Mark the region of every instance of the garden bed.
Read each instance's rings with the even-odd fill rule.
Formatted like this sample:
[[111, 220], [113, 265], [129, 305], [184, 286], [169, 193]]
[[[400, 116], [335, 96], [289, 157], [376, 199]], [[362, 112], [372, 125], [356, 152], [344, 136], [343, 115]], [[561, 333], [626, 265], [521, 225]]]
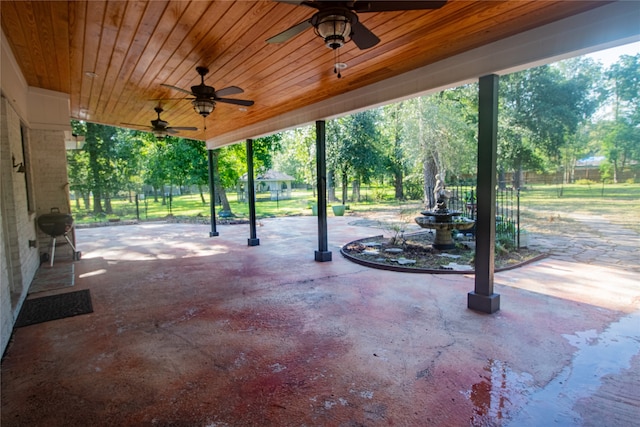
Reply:
[[[374, 236], [350, 242], [341, 248], [342, 255], [353, 262], [375, 268], [397, 271], [423, 273], [437, 273], [470, 274], [474, 273], [475, 241], [458, 241], [455, 249], [443, 251], [437, 250], [432, 247], [434, 234], [426, 231], [404, 236], [404, 240], [387, 238], [380, 236]], [[543, 258], [546, 254], [526, 248], [508, 250], [502, 249], [495, 254], [495, 271], [512, 269]]]

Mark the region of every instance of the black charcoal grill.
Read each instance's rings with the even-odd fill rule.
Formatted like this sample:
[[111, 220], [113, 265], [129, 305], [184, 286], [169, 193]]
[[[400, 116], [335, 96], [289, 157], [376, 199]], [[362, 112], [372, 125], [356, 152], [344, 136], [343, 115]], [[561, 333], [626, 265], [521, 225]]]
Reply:
[[52, 208], [50, 213], [41, 215], [37, 220], [38, 225], [41, 230], [52, 238], [50, 258], [50, 266], [52, 267], [54, 262], [56, 243], [57, 237], [62, 236], [64, 237], [73, 250], [73, 260], [79, 260], [81, 256], [80, 252], [76, 250], [68, 235], [68, 233], [73, 229], [73, 218], [70, 214], [60, 213], [59, 208]]

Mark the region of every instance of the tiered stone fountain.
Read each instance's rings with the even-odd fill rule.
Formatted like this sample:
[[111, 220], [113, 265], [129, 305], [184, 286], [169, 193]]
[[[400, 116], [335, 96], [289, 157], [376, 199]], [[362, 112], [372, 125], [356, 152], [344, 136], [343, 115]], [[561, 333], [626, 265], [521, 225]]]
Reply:
[[435, 209], [421, 212], [423, 216], [415, 218], [416, 223], [423, 228], [435, 230], [435, 236], [432, 248], [440, 250], [448, 250], [456, 248], [451, 232], [454, 229], [461, 231], [467, 230], [473, 227], [475, 221], [460, 216], [462, 212], [449, 210], [446, 203], [449, 196], [438, 176], [436, 176], [437, 181], [434, 190], [434, 195], [437, 201]]

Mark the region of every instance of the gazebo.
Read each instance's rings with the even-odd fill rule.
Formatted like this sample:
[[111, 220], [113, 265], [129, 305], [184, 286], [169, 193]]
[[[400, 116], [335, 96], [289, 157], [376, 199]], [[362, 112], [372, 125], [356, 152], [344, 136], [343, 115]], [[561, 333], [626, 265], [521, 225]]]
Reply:
[[[269, 191], [270, 195], [270, 200], [274, 200], [287, 199], [291, 198], [291, 184], [294, 178], [282, 172], [273, 170], [269, 170], [264, 173], [257, 175], [254, 180], [254, 188], [256, 193], [263, 191]], [[238, 199], [240, 201], [246, 202], [246, 188], [248, 181], [248, 176], [246, 172], [245, 174], [241, 176], [237, 183]]]

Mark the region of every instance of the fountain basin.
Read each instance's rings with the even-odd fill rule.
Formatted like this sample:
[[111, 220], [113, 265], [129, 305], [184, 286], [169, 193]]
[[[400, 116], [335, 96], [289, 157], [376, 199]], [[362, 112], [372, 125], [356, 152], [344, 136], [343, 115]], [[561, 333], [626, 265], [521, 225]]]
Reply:
[[415, 218], [416, 223], [422, 228], [436, 230], [434, 241], [432, 245], [434, 249], [442, 250], [455, 249], [455, 244], [451, 234], [451, 230], [456, 229], [460, 231], [468, 230], [474, 226], [475, 221], [464, 218], [457, 218], [453, 221], [452, 217], [457, 213], [448, 213], [444, 215], [439, 215], [427, 216], [429, 212], [424, 212], [423, 216]]

